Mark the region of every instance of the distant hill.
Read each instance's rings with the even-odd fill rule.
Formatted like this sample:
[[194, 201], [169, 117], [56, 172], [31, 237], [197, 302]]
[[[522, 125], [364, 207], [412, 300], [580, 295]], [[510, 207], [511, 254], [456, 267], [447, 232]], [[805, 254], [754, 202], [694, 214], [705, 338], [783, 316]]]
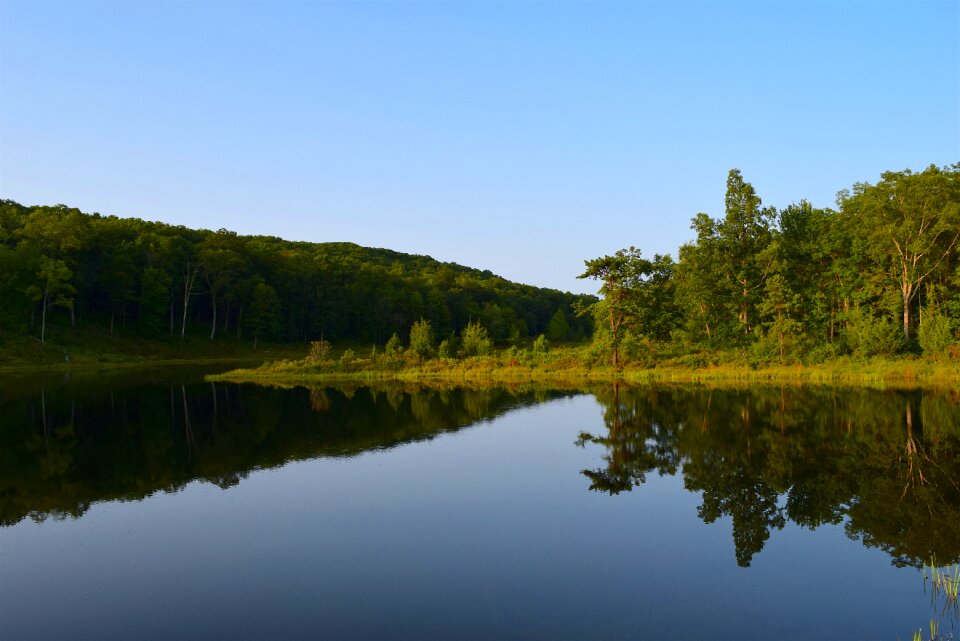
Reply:
[[62, 326], [99, 327], [109, 333], [148, 336], [202, 334], [294, 342], [319, 339], [356, 343], [383, 344], [395, 332], [404, 338], [414, 320], [430, 319], [438, 338], [457, 332], [472, 320], [479, 320], [499, 343], [518, 341], [544, 333], [552, 319], [565, 339], [573, 340], [591, 335], [590, 319], [576, 317], [571, 308], [575, 302], [592, 303], [596, 298], [510, 282], [489, 272], [386, 249], [366, 248], [350, 243], [308, 243], [263, 236], [242, 236], [224, 229], [215, 232], [135, 219], [84, 213], [62, 205], [28, 207], [8, 200], [0, 201], [0, 331], [44, 336], [50, 322]]

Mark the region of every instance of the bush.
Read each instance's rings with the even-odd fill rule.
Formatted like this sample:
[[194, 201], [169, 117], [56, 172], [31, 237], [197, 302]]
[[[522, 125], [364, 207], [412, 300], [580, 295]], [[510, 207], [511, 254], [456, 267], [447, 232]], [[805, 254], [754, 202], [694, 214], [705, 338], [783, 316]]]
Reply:
[[310, 344], [310, 349], [306, 361], [311, 364], [321, 362], [325, 360], [330, 351], [331, 347], [330, 342], [323, 340], [318, 341], [312, 341]]
[[900, 326], [886, 317], [876, 318], [869, 315], [859, 314], [854, 320], [849, 330], [847, 338], [850, 347], [856, 356], [860, 357], [893, 355], [904, 349], [904, 336]]
[[951, 322], [948, 317], [939, 313], [933, 312], [926, 315], [919, 328], [918, 335], [919, 344], [924, 354], [935, 357], [942, 356], [947, 352], [953, 341]]
[[533, 343], [531, 350], [534, 357], [541, 358], [545, 356], [549, 349], [549, 343], [546, 337], [541, 333]]
[[452, 350], [450, 342], [448, 339], [444, 339], [440, 344], [437, 351], [438, 358], [443, 359], [447, 359], [452, 357], [453, 350]]
[[428, 359], [432, 357], [434, 353], [433, 343], [434, 339], [430, 321], [422, 319], [413, 324], [410, 333], [410, 340], [409, 351], [417, 357], [421, 359]]
[[402, 347], [400, 339], [396, 332], [394, 333], [385, 345], [385, 354], [389, 357], [397, 356], [402, 353]]
[[461, 334], [462, 349], [464, 356], [483, 356], [489, 354], [492, 349], [492, 342], [486, 329], [478, 322], [470, 322]]

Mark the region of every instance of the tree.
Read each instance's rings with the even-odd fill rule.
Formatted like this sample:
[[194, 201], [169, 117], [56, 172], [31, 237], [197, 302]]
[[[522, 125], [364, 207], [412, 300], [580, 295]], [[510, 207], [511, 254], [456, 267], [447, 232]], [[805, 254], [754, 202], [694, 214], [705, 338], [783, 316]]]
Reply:
[[752, 329], [753, 311], [761, 296], [765, 275], [757, 259], [771, 239], [770, 221], [774, 210], [761, 208], [762, 203], [751, 184], [744, 181], [739, 170], [733, 168], [728, 175], [725, 203], [725, 219], [717, 226], [723, 259], [721, 267], [731, 285], [734, 304], [743, 334], [748, 336]]
[[40, 260], [40, 264], [36, 283], [28, 287], [27, 293], [34, 302], [41, 302], [41, 344], [45, 343], [46, 312], [51, 306], [59, 306], [70, 309], [73, 304], [72, 296], [77, 292], [71, 283], [73, 273], [63, 261], [43, 256]]
[[483, 356], [489, 353], [492, 348], [492, 341], [486, 329], [478, 322], [470, 322], [461, 333], [461, 345], [464, 356]]
[[558, 308], [548, 324], [545, 333], [547, 338], [553, 343], [558, 343], [564, 341], [570, 333], [570, 325], [562, 309]]
[[428, 359], [434, 354], [434, 337], [430, 321], [422, 319], [415, 322], [411, 328], [409, 350], [420, 359]]
[[[603, 297], [603, 306], [611, 334], [612, 366], [619, 367], [619, 348], [622, 337], [622, 330], [638, 313], [638, 292], [640, 281], [644, 275], [650, 273], [652, 266], [650, 262], [642, 258], [640, 250], [632, 247], [626, 250], [620, 250], [613, 255], [585, 261], [586, 271], [577, 278], [592, 278], [602, 281], [600, 292]], [[585, 313], [592, 308], [581, 308], [581, 313]]]
[[251, 330], [254, 336], [254, 349], [256, 349], [259, 337], [276, 333], [279, 326], [280, 301], [274, 288], [260, 281], [254, 287], [248, 316]]
[[220, 229], [217, 234], [209, 236], [204, 242], [199, 253], [199, 261], [202, 266], [204, 278], [209, 288], [212, 320], [211, 325], [210, 340], [215, 337], [217, 322], [218, 300], [224, 290], [234, 283], [241, 271], [244, 263], [242, 256], [233, 250], [225, 246], [226, 242], [234, 238], [237, 234]]
[[940, 169], [933, 164], [922, 172], [915, 174], [908, 170], [901, 172], [884, 172], [878, 184], [856, 183], [852, 195], [842, 191], [838, 198], [844, 213], [856, 218], [860, 226], [868, 235], [869, 248], [874, 259], [888, 279], [898, 286], [902, 304], [902, 324], [904, 336], [909, 340], [911, 325], [911, 306], [921, 286], [944, 265], [960, 238], [960, 163]]

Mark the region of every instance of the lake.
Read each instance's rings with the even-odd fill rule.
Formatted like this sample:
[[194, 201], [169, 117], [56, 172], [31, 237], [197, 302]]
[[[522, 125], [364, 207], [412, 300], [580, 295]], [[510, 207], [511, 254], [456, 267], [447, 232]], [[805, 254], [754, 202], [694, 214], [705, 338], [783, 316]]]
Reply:
[[577, 391], [525, 388], [427, 389], [405, 386], [290, 389], [203, 382], [201, 370], [171, 370], [80, 375], [55, 374], [0, 379], [0, 639], [907, 639], [934, 619], [945, 639], [960, 634], [956, 606], [924, 580], [923, 562], [960, 563], [960, 393], [810, 387], [713, 389], [700, 386], [599, 386]]

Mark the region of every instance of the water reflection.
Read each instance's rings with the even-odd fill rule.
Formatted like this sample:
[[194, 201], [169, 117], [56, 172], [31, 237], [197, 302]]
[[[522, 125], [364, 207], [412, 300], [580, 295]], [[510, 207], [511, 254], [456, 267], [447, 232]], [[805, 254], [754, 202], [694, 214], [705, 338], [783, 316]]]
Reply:
[[605, 434], [581, 433], [579, 444], [598, 443], [607, 449], [603, 467], [582, 472], [590, 481], [589, 489], [617, 495], [643, 483], [648, 473], [674, 474], [681, 470], [686, 490], [703, 493], [698, 515], [708, 524], [724, 516], [732, 519], [734, 548], [738, 564], [747, 567], [769, 538], [789, 520], [808, 528], [844, 521], [848, 537], [887, 551], [896, 565], [920, 567], [933, 556], [946, 564], [960, 561], [960, 405], [956, 398], [919, 391], [887, 392], [817, 388], [714, 390], [698, 388], [627, 388], [616, 386], [594, 392], [604, 408]]
[[253, 470], [277, 467], [294, 460], [347, 456], [431, 438], [495, 417], [517, 407], [562, 396], [557, 392], [498, 389], [476, 390], [431, 390], [400, 386], [384, 388], [284, 389], [209, 383], [111, 381], [104, 383], [64, 379], [45, 380], [40, 386], [4, 382], [0, 396], [0, 525], [12, 526], [28, 516], [37, 521], [81, 517], [95, 501], [139, 500], [159, 491], [173, 492], [198, 479], [226, 488], [236, 485]]
[[[603, 409], [603, 427], [582, 432], [578, 444], [604, 448], [595, 468], [582, 470], [590, 490], [615, 495], [640, 487], [651, 474], [682, 476], [685, 489], [702, 495], [697, 515], [708, 524], [730, 516], [736, 562], [748, 567], [770, 537], [790, 520], [806, 528], [843, 523], [849, 537], [887, 552], [896, 565], [920, 566], [934, 556], [942, 563], [960, 562], [960, 399], [941, 394], [817, 388], [710, 389], [699, 387], [633, 388], [610, 386], [591, 390]], [[49, 380], [0, 385], [0, 524], [9, 526], [25, 519], [78, 518], [96, 501], [139, 500], [159, 491], [173, 492], [198, 479], [226, 488], [237, 484], [253, 470], [276, 467], [293, 460], [347, 456], [431, 438], [495, 417], [515, 408], [572, 393], [528, 389], [419, 389], [414, 387], [281, 389], [206, 383], [170, 376], [165, 379], [110, 381]]]

